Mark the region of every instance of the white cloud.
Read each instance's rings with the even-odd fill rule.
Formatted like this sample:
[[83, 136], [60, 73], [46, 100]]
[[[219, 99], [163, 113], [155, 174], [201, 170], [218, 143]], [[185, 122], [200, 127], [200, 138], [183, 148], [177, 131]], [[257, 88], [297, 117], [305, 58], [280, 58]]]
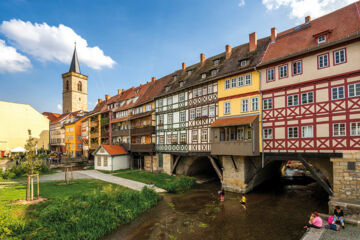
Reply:
[[5, 44], [5, 41], [0, 39], [0, 73], [3, 72], [20, 72], [28, 70], [32, 66], [30, 61], [27, 57], [22, 55], [16, 51], [16, 49], [12, 47]]
[[243, 7], [245, 4], [245, 0], [240, 0], [238, 5], [239, 7]]
[[99, 69], [106, 67], [110, 68], [116, 63], [110, 56], [105, 56], [103, 51], [98, 47], [89, 47], [87, 41], [77, 34], [71, 28], [61, 24], [58, 26], [50, 26], [46, 23], [41, 24], [21, 21], [21, 20], [13, 19], [9, 21], [3, 21], [0, 27], [0, 32], [4, 34], [8, 39], [12, 41], [17, 48], [26, 53], [41, 61], [58, 61], [63, 63], [70, 64], [71, 59], [74, 47], [74, 41], [76, 43], [79, 60], [90, 68]]
[[353, 2], [356, 2], [356, 0], [262, 0], [263, 5], [269, 10], [274, 10], [284, 6], [291, 9], [289, 17], [293, 19], [294, 18], [302, 20], [304, 19], [304, 17], [309, 15], [313, 18], [316, 18], [343, 7]]
[[57, 107], [58, 110], [62, 111], [62, 105], [60, 104], [58, 104]]

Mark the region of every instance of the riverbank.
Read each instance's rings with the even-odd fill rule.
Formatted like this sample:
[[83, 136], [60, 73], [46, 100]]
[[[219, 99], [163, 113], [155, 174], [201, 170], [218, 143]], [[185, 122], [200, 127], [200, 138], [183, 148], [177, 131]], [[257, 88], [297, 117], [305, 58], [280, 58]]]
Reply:
[[347, 224], [345, 228], [345, 229], [340, 228], [340, 231], [335, 231], [328, 229], [324, 228], [320, 229], [312, 229], [308, 232], [304, 233], [303, 238], [302, 236], [301, 240], [358, 240], [360, 235], [360, 230], [359, 226], [351, 225]]
[[29, 205], [17, 204], [19, 200], [25, 198], [25, 185], [15, 184], [4, 186], [0, 189], [0, 239], [30, 239], [97, 239], [122, 224], [128, 223], [133, 220], [141, 213], [152, 207], [160, 200], [160, 196], [152, 190], [144, 189], [141, 191], [136, 191], [116, 185], [97, 180], [76, 180], [71, 184], [67, 185], [57, 181], [40, 183], [40, 196], [47, 200], [35, 205]]

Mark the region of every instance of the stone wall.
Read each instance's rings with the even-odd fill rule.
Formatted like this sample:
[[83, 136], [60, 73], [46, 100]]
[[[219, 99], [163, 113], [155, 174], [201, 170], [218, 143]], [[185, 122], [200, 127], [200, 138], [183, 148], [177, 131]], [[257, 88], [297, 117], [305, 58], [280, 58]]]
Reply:
[[333, 184], [334, 198], [346, 200], [360, 200], [360, 153], [344, 153], [342, 158], [332, 158], [331, 160], [333, 163]]
[[245, 184], [245, 173], [246, 169], [245, 164], [245, 157], [237, 156], [233, 156], [234, 161], [236, 166], [236, 169], [232, 161], [231, 156], [221, 156], [221, 160], [223, 168], [223, 186], [226, 191], [237, 192], [246, 192], [247, 186], [247, 184]]
[[144, 169], [145, 171], [154, 172], [159, 172], [161, 170], [158, 166], [158, 158], [155, 154], [154, 156], [148, 155], [150, 156], [144, 156]]
[[163, 154], [163, 172], [167, 174], [171, 175], [171, 170], [172, 166], [173, 156], [170, 154]]

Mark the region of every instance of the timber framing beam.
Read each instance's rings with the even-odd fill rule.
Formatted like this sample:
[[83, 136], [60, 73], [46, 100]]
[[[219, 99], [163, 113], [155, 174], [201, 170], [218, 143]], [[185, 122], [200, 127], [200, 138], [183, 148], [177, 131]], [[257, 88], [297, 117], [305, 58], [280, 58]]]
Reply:
[[217, 174], [221, 182], [223, 182], [223, 176], [222, 172], [219, 168], [217, 164], [218, 163], [216, 163], [214, 158], [210, 156], [208, 156], [209, 159]]
[[179, 162], [181, 158], [181, 156], [179, 155], [177, 156], [176, 157], [176, 158], [171, 170], [171, 174], [175, 174], [174, 173]]

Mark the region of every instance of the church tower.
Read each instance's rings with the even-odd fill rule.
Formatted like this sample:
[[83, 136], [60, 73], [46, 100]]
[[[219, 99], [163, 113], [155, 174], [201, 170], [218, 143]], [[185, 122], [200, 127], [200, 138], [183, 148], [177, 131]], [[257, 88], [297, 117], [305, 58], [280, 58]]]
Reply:
[[75, 47], [70, 67], [69, 72], [62, 74], [63, 84], [63, 113], [74, 112], [80, 110], [87, 111], [87, 83], [88, 77], [80, 73], [80, 68], [77, 55], [76, 46]]

